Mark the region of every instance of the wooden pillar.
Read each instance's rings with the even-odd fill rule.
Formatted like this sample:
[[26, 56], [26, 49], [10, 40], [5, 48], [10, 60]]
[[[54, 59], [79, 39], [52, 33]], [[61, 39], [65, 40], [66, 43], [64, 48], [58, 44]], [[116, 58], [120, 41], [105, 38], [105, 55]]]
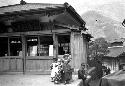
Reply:
[[[40, 46], [40, 36], [38, 36], [38, 49]], [[37, 55], [40, 56], [40, 53]]]
[[21, 36], [22, 40], [22, 52], [23, 60], [22, 58], [23, 64], [23, 74], [25, 74], [26, 70], [26, 50], [27, 52], [26, 47], [26, 39], [24, 35]]
[[[8, 32], [10, 31], [11, 24], [12, 20], [9, 20], [4, 22], [7, 28]], [[10, 37], [8, 37], [8, 56], [10, 56]], [[11, 29], [12, 29], [12, 28], [11, 27]]]
[[86, 63], [87, 53], [86, 48], [87, 50], [86, 42], [83, 38], [83, 37], [80, 31], [72, 31], [71, 34], [71, 40], [70, 38], [71, 42], [71, 52], [72, 62], [72, 66], [76, 71], [80, 68], [81, 64], [82, 63]]
[[53, 52], [54, 58], [58, 58], [58, 37], [56, 33], [53, 33]]
[[[8, 37], [8, 51], [7, 56], [10, 56], [10, 37]], [[11, 59], [9, 57], [9, 70], [11, 70]]]
[[8, 37], [8, 56], [10, 56], [10, 37]]
[[118, 70], [120, 70], [120, 59], [121, 58], [117, 57], [118, 66]]
[[88, 54], [88, 49], [89, 47], [87, 39], [85, 37], [87, 36], [83, 36], [86, 34], [82, 34], [83, 43], [84, 43], [86, 51], [85, 56], [85, 62], [84, 60], [85, 66], [86, 71], [88, 67], [87, 68], [88, 64], [88, 58], [87, 60]]
[[72, 68], [75, 68], [75, 63], [74, 65], [75, 61], [75, 57], [74, 59], [75, 56], [75, 52], [74, 54], [75, 50], [75, 49], [74, 45], [75, 47], [74, 41], [75, 37], [74, 39], [74, 34], [76, 33], [72, 32], [71, 31], [70, 39], [70, 43], [71, 55], [72, 60], [71, 63]]

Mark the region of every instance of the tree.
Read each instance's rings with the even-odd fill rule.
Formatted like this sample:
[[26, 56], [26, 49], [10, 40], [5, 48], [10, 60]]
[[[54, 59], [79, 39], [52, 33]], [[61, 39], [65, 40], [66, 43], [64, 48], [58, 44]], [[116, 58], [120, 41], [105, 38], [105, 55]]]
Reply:
[[96, 41], [91, 41], [89, 44], [89, 50], [88, 51], [89, 59], [96, 59], [100, 61], [101, 61], [103, 56], [105, 56], [108, 52], [109, 54], [108, 46], [111, 44], [109, 43], [103, 38], [98, 38], [96, 39], [94, 40]]

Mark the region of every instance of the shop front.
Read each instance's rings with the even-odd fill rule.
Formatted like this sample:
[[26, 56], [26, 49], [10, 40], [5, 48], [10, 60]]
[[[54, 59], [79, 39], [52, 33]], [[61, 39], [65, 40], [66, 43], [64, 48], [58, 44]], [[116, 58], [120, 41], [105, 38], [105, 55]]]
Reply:
[[53, 61], [53, 58], [60, 58], [65, 54], [67, 53], [71, 55], [72, 59], [72, 60], [71, 64], [73, 68], [77, 69], [80, 67], [80, 63], [87, 61], [85, 60], [87, 56], [86, 51], [87, 42], [87, 37], [82, 35], [80, 30], [85, 31], [86, 31], [85, 27], [85, 23], [72, 7], [68, 3], [62, 4], [51, 4], [31, 3], [27, 3], [25, 4], [19, 4], [8, 6], [0, 7], [0, 19], [1, 17], [0, 24], [0, 72], [3, 73], [14, 72], [14, 73], [18, 72], [23, 73], [32, 73], [49, 74], [50, 72], [50, 65]]

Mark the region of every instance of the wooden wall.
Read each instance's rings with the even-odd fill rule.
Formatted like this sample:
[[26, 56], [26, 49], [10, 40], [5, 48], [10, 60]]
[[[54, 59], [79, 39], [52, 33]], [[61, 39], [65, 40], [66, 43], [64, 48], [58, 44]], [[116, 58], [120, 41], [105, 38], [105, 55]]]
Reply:
[[111, 72], [114, 72], [119, 70], [119, 63], [117, 58], [113, 57], [103, 57], [103, 65], [104, 65], [110, 68]]
[[[26, 57], [26, 66], [25, 73], [34, 72], [40, 72], [42, 74], [50, 74], [50, 65], [53, 61], [52, 58], [54, 57], [34, 57], [36, 56], [32, 57], [28, 56], [30, 57]], [[5, 72], [3, 73], [10, 72], [22, 72], [23, 74], [24, 69], [23, 71], [24, 67], [23, 69], [23, 58], [21, 57], [13, 57], [7, 56], [9, 57], [0, 57], [0, 73]]]
[[0, 57], [0, 72], [22, 72], [23, 68], [22, 63], [23, 65], [22, 57]]
[[26, 72], [41, 72], [41, 74], [50, 74], [50, 66], [53, 61], [52, 57], [53, 58], [52, 56], [48, 56], [42, 57], [37, 56], [33, 57], [29, 56], [27, 57], [26, 58]]
[[[26, 56], [26, 55], [25, 51], [26, 52], [25, 48], [26, 46], [24, 40], [25, 42], [25, 38], [26, 37], [22, 36], [23, 44], [22, 43], [23, 49], [23, 56], [21, 57], [17, 56], [13, 57], [15, 56], [0, 57], [0, 72], [7, 71], [9, 72], [12, 71], [22, 72], [27, 71], [25, 72], [34, 71], [40, 71], [46, 73], [50, 73], [45, 71], [50, 71], [49, 68], [50, 70], [50, 65], [53, 61], [52, 59], [53, 57], [42, 57], [38, 56], [30, 57]], [[87, 43], [85, 39], [83, 39], [83, 37], [80, 31], [71, 31], [70, 41], [71, 45], [71, 55], [72, 59], [71, 64], [72, 68], [75, 68], [73, 69], [78, 70], [80, 67], [81, 63], [86, 63], [87, 54], [85, 53], [87, 53], [86, 48], [87, 50], [86, 46], [86, 42]], [[55, 40], [54, 45], [54, 49], [55, 49], [54, 53], [54, 57], [58, 57], [57, 56], [58, 52], [58, 47], [56, 47], [58, 44], [57, 35], [55, 34], [53, 34], [54, 42]]]
[[72, 67], [76, 70], [78, 70], [80, 68], [81, 64], [82, 63], [86, 63], [87, 54], [85, 53], [87, 53], [86, 48], [86, 42], [83, 38], [80, 32], [73, 32], [75, 31], [71, 32], [71, 51], [72, 63]]

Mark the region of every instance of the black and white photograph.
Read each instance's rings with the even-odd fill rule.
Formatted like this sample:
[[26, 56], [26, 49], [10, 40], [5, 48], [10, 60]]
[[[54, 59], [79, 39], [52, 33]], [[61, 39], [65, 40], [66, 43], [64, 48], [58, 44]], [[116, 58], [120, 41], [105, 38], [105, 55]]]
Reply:
[[0, 0], [0, 86], [125, 86], [125, 0]]

